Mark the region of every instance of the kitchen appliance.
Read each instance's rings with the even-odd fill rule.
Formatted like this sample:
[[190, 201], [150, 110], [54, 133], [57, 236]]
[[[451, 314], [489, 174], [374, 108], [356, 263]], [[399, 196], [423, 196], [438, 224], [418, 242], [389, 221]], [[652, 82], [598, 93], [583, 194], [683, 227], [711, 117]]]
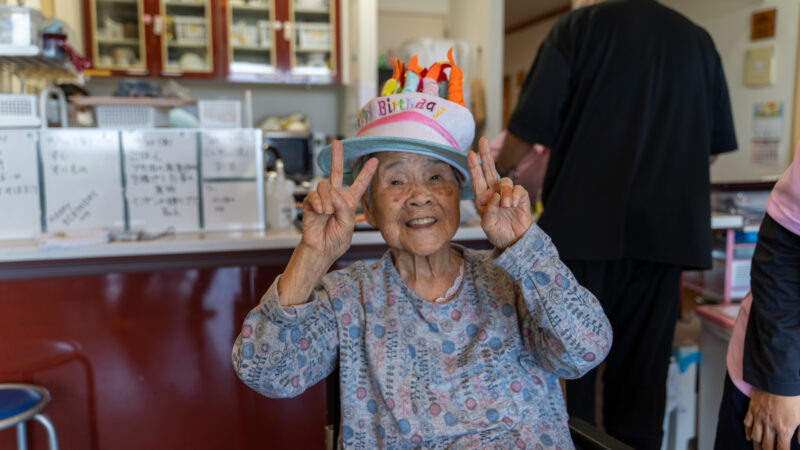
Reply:
[[316, 155], [327, 143], [327, 136], [321, 133], [303, 132], [266, 131], [263, 132], [266, 170], [275, 170], [275, 163], [276, 159], [282, 160], [287, 178], [292, 180], [299, 184], [305, 181], [309, 181], [316, 176], [322, 175], [315, 161]]

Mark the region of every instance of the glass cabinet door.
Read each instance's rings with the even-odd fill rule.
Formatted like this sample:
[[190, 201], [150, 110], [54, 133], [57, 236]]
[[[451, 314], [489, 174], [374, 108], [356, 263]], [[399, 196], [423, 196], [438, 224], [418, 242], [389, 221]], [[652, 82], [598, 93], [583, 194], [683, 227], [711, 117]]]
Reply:
[[147, 58], [144, 25], [142, 21], [144, 14], [144, 0], [90, 0], [92, 27], [92, 60], [94, 68], [113, 70], [119, 70], [133, 72], [147, 72]]
[[293, 37], [291, 45], [291, 53], [292, 75], [301, 76], [329, 78], [335, 74], [336, 57], [335, 50], [335, 28], [336, 24], [335, 9], [335, 0], [290, 0], [290, 18], [293, 24]]
[[208, 73], [213, 71], [213, 47], [211, 18], [212, 11], [211, 0], [161, 0], [160, 9], [164, 18], [164, 33], [161, 42], [161, 67], [164, 74], [179, 74], [188, 72], [199, 73]]
[[234, 78], [238, 75], [270, 75], [276, 73], [276, 52], [273, 38], [274, 34], [275, 9], [273, 0], [228, 0], [228, 24], [229, 72]]

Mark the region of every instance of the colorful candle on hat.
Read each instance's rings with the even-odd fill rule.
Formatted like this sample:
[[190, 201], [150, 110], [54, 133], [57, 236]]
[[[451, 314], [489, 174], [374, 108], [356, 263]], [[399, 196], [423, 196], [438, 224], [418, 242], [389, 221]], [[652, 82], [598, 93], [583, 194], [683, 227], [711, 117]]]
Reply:
[[393, 77], [386, 81], [383, 87], [381, 92], [381, 96], [385, 96], [390, 95], [396, 93], [400, 86], [399, 81], [400, 74], [399, 73], [399, 68], [398, 61], [393, 58], [390, 58], [392, 62], [393, 66]]
[[451, 67], [450, 72], [450, 76], [448, 90], [448, 100], [449, 100], [462, 106], [465, 106], [463, 94], [463, 74], [460, 68], [455, 64], [453, 56], [453, 48], [451, 47], [448, 52], [447, 55]]
[[410, 59], [408, 69], [405, 73], [405, 83], [402, 92], [415, 92], [418, 90], [420, 82], [420, 73], [422, 69], [418, 64], [418, 58], [416, 54]]
[[423, 93], [430, 95], [438, 96], [439, 92], [438, 81], [439, 76], [441, 72], [441, 63], [434, 63], [428, 70], [423, 81]]

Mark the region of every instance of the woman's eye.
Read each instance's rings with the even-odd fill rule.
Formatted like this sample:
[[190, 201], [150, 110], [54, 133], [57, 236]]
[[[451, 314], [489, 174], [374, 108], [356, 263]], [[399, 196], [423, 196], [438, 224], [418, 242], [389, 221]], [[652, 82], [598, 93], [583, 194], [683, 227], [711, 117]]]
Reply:
[[437, 174], [438, 175], [435, 175], [431, 176], [431, 180], [440, 180], [441, 178], [441, 176]]
[[403, 183], [399, 180], [393, 180], [389, 183], [392, 185], [400, 185]]

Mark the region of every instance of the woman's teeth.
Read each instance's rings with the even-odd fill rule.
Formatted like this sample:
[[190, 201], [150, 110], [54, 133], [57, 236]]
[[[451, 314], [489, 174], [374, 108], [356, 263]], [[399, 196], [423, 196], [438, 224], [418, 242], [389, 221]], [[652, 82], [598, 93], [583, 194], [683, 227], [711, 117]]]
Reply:
[[423, 218], [413, 219], [407, 222], [410, 225], [424, 225], [435, 222], [435, 219], [431, 217], [425, 217], [427, 218]]

